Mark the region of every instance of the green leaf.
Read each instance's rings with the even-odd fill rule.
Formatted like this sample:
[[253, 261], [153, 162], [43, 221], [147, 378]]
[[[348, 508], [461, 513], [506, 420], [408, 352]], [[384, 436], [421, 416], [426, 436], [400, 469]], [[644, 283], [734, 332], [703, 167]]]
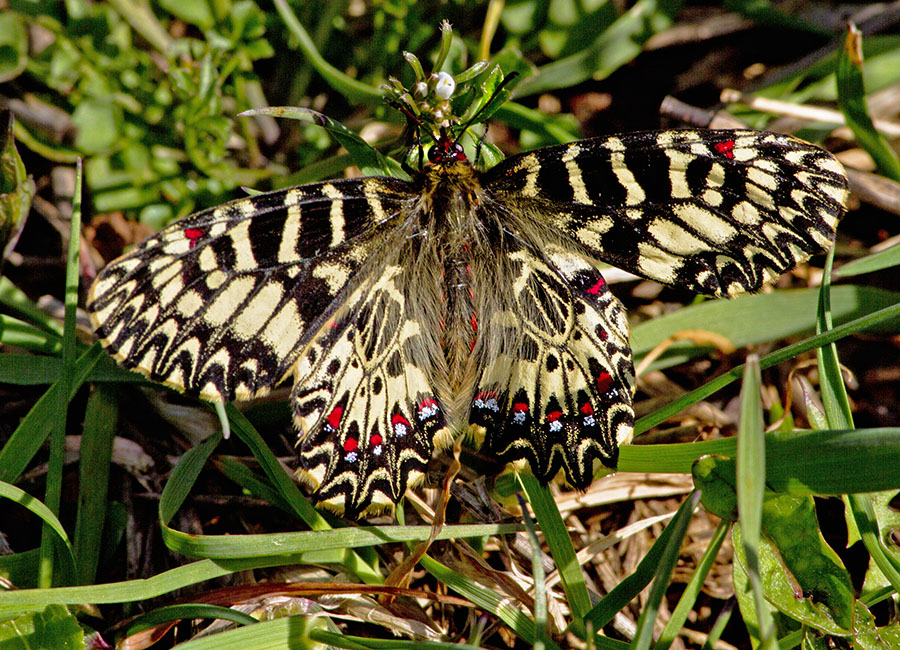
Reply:
[[[871, 495], [871, 500], [878, 524], [880, 538], [887, 539], [891, 537], [895, 531], [900, 530], [900, 513], [889, 505], [897, 495], [897, 491], [886, 491], [878, 494]], [[870, 596], [889, 586], [890, 582], [875, 562], [870, 562], [861, 592], [863, 598]], [[900, 551], [895, 544], [884, 547], [886, 551], [900, 561]]]
[[[27, 175], [22, 159], [17, 150], [13, 133], [14, 119], [9, 111], [1, 111], [0, 116], [0, 269], [5, 258], [15, 245], [19, 234], [24, 226], [35, 192], [35, 185], [32, 178]], [[2, 32], [2, 25], [5, 15], [0, 15], [0, 32]]]
[[72, 123], [76, 128], [75, 144], [76, 148], [85, 153], [90, 154], [107, 153], [112, 151], [119, 142], [121, 134], [122, 119], [122, 112], [118, 105], [114, 104], [111, 97], [102, 99], [88, 99], [78, 104], [72, 115]]
[[577, 53], [540, 67], [535, 75], [523, 81], [517, 88], [517, 95], [521, 97], [573, 86], [589, 79], [603, 79], [639, 54], [644, 43], [653, 35], [669, 27], [684, 3], [677, 0], [639, 0], [610, 26], [598, 35], [594, 42]]
[[344, 147], [350, 154], [365, 176], [384, 176], [407, 177], [400, 164], [380, 153], [359, 136], [340, 123], [319, 112], [305, 108], [284, 106], [286, 107], [271, 107], [249, 110], [239, 114], [241, 116], [267, 115], [303, 121], [325, 128], [338, 144]]
[[[767, 537], [761, 537], [759, 544], [759, 567], [761, 582], [765, 585], [766, 609], [773, 607], [795, 620], [803, 622], [829, 634], [842, 635], [847, 632], [838, 625], [823, 611], [813, 606], [810, 600], [796, 597], [796, 585], [785, 568], [777, 548]], [[735, 591], [741, 611], [752, 637], [759, 638], [759, 632], [755, 622], [755, 604], [752, 598], [748, 578], [748, 570], [740, 526], [736, 524], [733, 530], [734, 553], [733, 576]]]
[[7, 621], [0, 623], [0, 647], [4, 650], [82, 650], [85, 646], [84, 633], [76, 618], [65, 607], [58, 605], [51, 605], [40, 612], [31, 612]]
[[701, 493], [701, 501], [704, 507], [717, 516], [727, 521], [737, 521], [736, 476], [736, 464], [733, 458], [714, 455], [700, 457], [692, 466], [692, 475], [695, 486]]
[[856, 522], [860, 536], [873, 561], [896, 592], [900, 592], [900, 553], [887, 551], [882, 536], [872, 499], [869, 495], [859, 494], [849, 494], [848, 498], [853, 516]]
[[160, 6], [182, 20], [195, 25], [203, 29], [208, 29], [212, 27], [215, 22], [213, 14], [207, 0], [159, 0]]
[[0, 16], [0, 83], [8, 82], [20, 75], [26, 68], [28, 61], [28, 35], [26, 26], [20, 15], [7, 9]]
[[895, 181], [900, 181], [900, 159], [891, 148], [882, 134], [876, 130], [866, 105], [862, 66], [862, 35], [854, 24], [850, 24], [844, 44], [839, 57], [837, 71], [837, 84], [839, 105], [846, 118], [848, 124], [860, 144], [872, 157], [880, 173]]
[[855, 613], [855, 633], [852, 638], [853, 646], [856, 650], [892, 650], [900, 647], [900, 622], [895, 619], [885, 625], [877, 626], [873, 614], [861, 603], [857, 601]]
[[863, 274], [894, 267], [900, 265], [900, 245], [894, 245], [888, 248], [865, 256], [843, 265], [834, 272], [834, 276], [841, 278], [850, 277]]
[[[825, 541], [820, 530], [812, 498], [787, 495], [773, 495], [766, 499], [763, 506], [763, 526], [783, 561], [782, 570], [788, 570], [813, 608], [821, 612], [847, 633], [853, 628], [853, 612], [855, 605], [855, 595], [849, 574], [834, 551]], [[781, 610], [793, 606], [797, 597], [796, 593], [791, 595], [791, 603], [781, 603], [773, 598], [768, 599]]]

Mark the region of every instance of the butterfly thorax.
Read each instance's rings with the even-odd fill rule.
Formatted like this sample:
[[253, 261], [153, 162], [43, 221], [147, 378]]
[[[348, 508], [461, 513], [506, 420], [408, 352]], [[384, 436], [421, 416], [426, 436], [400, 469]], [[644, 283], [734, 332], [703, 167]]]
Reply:
[[[479, 276], [475, 258], [489, 255], [483, 220], [485, 197], [478, 173], [466, 159], [453, 158], [439, 160], [425, 167], [416, 180], [421, 186], [419, 208], [416, 212], [427, 241], [420, 242], [423, 248], [411, 264], [414, 270], [408, 287], [417, 293], [422, 287], [422, 279], [430, 278], [438, 284], [432, 289], [439, 299], [429, 307], [439, 309], [439, 314], [426, 316], [420, 312], [427, 322], [436, 318], [438, 325], [436, 347], [428, 351], [430, 357], [439, 356], [433, 363], [435, 385], [449, 424], [465, 424], [468, 414], [468, 408], [475, 386], [477, 365], [474, 353], [479, 323], [478, 292], [485, 278]], [[430, 308], [420, 303], [415, 307]]]

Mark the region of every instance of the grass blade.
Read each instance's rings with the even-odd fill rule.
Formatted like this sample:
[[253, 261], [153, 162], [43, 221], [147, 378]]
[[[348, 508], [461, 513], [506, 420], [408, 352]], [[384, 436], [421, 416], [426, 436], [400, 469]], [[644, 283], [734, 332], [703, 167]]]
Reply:
[[762, 509], [765, 487], [765, 443], [761, 397], [761, 383], [759, 362], [756, 355], [749, 355], [746, 365], [741, 396], [741, 411], [737, 441], [737, 490], [738, 512], [742, 540], [757, 618], [761, 648], [778, 648], [778, 643], [773, 618], [763, 595], [763, 586], [760, 568], [760, 542], [762, 518]]
[[78, 584], [89, 584], [95, 580], [107, 510], [108, 496], [107, 491], [110, 472], [112, 451], [118, 417], [118, 404], [115, 397], [115, 387], [96, 386], [87, 401], [80, 452], [79, 504], [74, 535], [75, 554], [78, 559]]
[[564, 591], [576, 622], [581, 621], [590, 609], [591, 604], [581, 567], [577, 559], [572, 542], [558, 509], [548, 488], [540, 485], [536, 478], [529, 474], [519, 474], [518, 479], [527, 495], [558, 570]]
[[670, 541], [664, 548], [657, 566], [650, 592], [640, 614], [637, 624], [637, 633], [631, 644], [634, 650], [648, 650], [653, 642], [653, 632], [660, 605], [664, 597], [674, 569], [680, 555], [680, 551], [691, 517], [699, 502], [700, 494], [695, 491], [686, 500], [687, 507], [680, 508], [678, 513], [670, 524], [673, 529]]
[[731, 523], [722, 519], [715, 530], [701, 559], [693, 573], [668, 621], [654, 646], [654, 650], [667, 650], [670, 646], [687, 620], [699, 596], [707, 575], [714, 564], [719, 551], [726, 538]]
[[585, 622], [592, 624], [595, 630], [599, 630], [608, 624], [612, 620], [616, 613], [622, 609], [648, 585], [655, 576], [656, 568], [660, 561], [666, 548], [672, 541], [677, 524], [682, 518], [689, 518], [693, 510], [691, 498], [685, 500], [679, 508], [675, 516], [664, 529], [644, 558], [638, 565], [634, 572], [616, 586], [598, 603], [591, 609], [585, 617]]
[[[79, 159], [76, 168], [76, 178], [67, 254], [64, 300], [65, 310], [62, 343], [62, 365], [59, 381], [62, 389], [56, 393], [55, 408], [56, 416], [53, 420], [45, 497], [45, 504], [55, 514], [59, 514], [59, 510], [62, 491], [62, 478], [65, 450], [65, 439], [68, 409], [74, 383], [76, 352], [75, 321], [80, 273], [78, 264], [81, 238], [81, 189], [82, 167]], [[39, 586], [48, 587], [53, 584], [53, 555], [56, 551], [56, 536], [50, 527], [45, 525], [42, 532], [40, 566], [38, 578]]]
[[[838, 326], [828, 331], [787, 346], [762, 357], [759, 362], [760, 369], [765, 369], [826, 344], [834, 342], [852, 334], [870, 329], [892, 320], [900, 316], [900, 304], [894, 304]], [[658, 425], [688, 406], [702, 400], [741, 377], [746, 367], [743, 363], [704, 385], [686, 394], [664, 407], [651, 414], [639, 419], [635, 424], [634, 433], [638, 435]]]
[[291, 34], [297, 39], [298, 47], [308, 62], [332, 88], [349, 100], [359, 102], [380, 103], [383, 97], [382, 91], [360, 82], [339, 70], [327, 62], [318, 51], [314, 42], [299, 21], [293, 11], [285, 0], [274, 0], [275, 7]]
[[53, 383], [22, 420], [0, 452], [0, 480], [14, 482], [31, 461], [50, 433], [56, 416], [55, 407], [58, 402], [60, 393], [66, 397], [66, 401], [71, 400], [75, 393], [87, 379], [94, 365], [105, 355], [97, 342], [77, 360], [72, 369], [71, 382], [67, 392], [59, 380]]
[[544, 582], [545, 575], [541, 558], [540, 545], [534, 524], [527, 510], [527, 505], [521, 495], [518, 495], [525, 525], [532, 551], [532, 575], [534, 587], [534, 602], [535, 634], [534, 649], [539, 650], [545, 648], [547, 640], [547, 596]]
[[883, 135], [876, 130], [866, 105], [864, 84], [862, 72], [862, 34], [855, 25], [849, 24], [845, 41], [838, 60], [837, 73], [838, 103], [847, 120], [849, 126], [860, 144], [872, 157], [879, 171], [885, 176], [895, 181], [900, 181], [900, 160], [888, 144]]

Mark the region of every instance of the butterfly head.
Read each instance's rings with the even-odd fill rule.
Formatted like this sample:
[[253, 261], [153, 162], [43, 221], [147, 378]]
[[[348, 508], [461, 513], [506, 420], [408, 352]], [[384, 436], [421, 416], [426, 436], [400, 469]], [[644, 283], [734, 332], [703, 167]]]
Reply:
[[463, 146], [458, 140], [453, 139], [447, 134], [446, 130], [442, 129], [440, 136], [428, 151], [428, 159], [429, 163], [437, 165], [447, 165], [456, 162], [468, 162]]

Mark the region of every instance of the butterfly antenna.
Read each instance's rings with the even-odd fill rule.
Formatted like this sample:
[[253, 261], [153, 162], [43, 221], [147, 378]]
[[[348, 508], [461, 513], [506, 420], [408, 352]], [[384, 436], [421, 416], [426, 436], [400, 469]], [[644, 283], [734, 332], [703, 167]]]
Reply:
[[488, 129], [486, 127], [478, 140], [476, 147], [474, 160], [474, 164], [477, 168], [480, 163], [481, 154], [483, 145], [487, 134]]
[[[421, 134], [424, 131], [432, 141], [434, 145], [438, 145], [438, 139], [429, 130], [425, 128], [420, 118], [405, 104], [401, 102], [388, 99], [386, 103], [403, 114], [407, 120], [407, 125], [411, 124], [415, 124], [416, 140], [416, 145], [419, 151], [419, 163], [420, 171], [424, 164]], [[412, 169], [406, 169], [407, 165], [404, 158], [403, 167], [406, 172], [412, 174]]]

